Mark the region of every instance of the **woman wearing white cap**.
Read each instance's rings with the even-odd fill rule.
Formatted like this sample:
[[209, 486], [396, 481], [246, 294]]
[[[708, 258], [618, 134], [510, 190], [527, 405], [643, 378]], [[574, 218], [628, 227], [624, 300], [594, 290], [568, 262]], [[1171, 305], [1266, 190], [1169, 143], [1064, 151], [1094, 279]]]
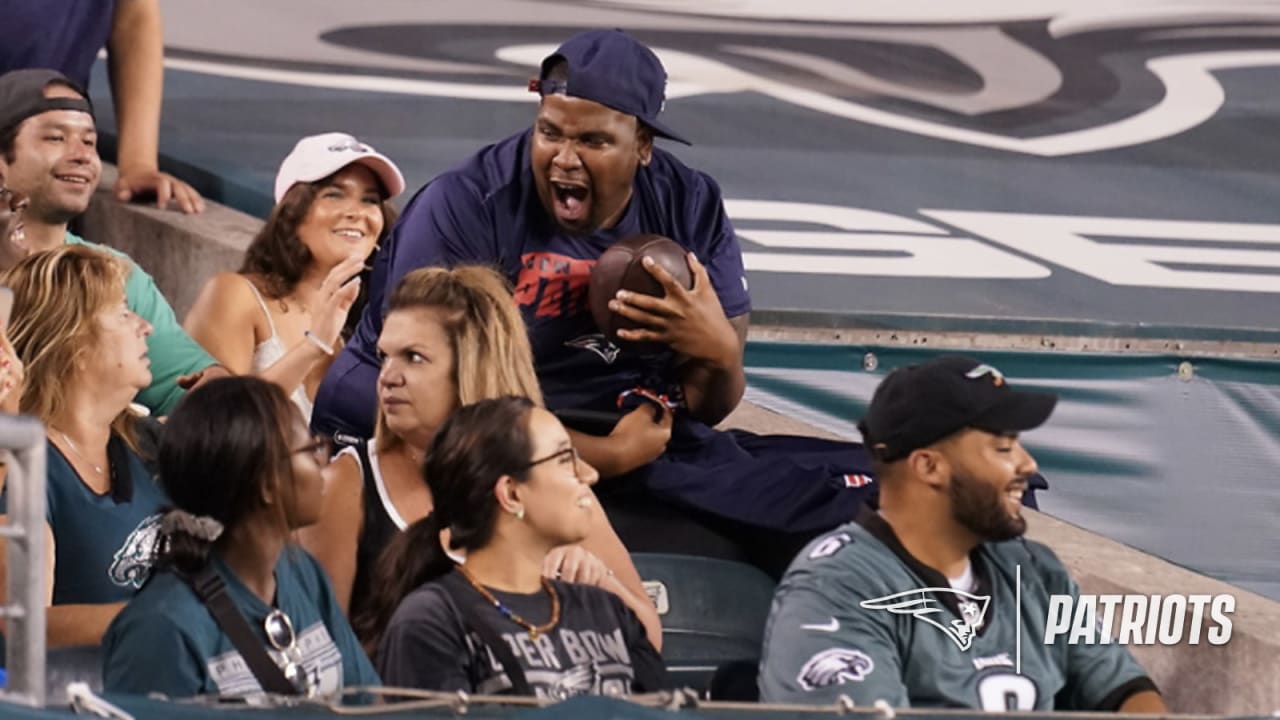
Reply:
[[361, 273], [369, 256], [392, 227], [396, 212], [387, 201], [404, 190], [404, 178], [394, 163], [354, 137], [340, 132], [304, 137], [282, 163], [275, 182], [276, 204], [264, 226], [247, 250], [240, 272], [216, 274], [206, 285], [186, 319], [185, 330], [226, 367], [236, 374], [255, 374], [281, 385], [309, 422], [314, 392], [347, 331], [348, 320], [360, 317], [352, 308], [361, 300]]

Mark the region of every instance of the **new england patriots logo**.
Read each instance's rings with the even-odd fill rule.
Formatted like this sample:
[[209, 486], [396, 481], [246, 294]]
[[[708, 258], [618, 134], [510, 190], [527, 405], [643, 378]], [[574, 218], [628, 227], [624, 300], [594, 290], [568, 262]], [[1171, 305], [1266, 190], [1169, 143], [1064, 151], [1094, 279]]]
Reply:
[[566, 342], [566, 346], [594, 352], [608, 364], [612, 365], [620, 354], [621, 350], [617, 345], [607, 339], [605, 335], [597, 333], [578, 337]]
[[580, 695], [589, 694], [599, 695], [601, 690], [601, 683], [602, 679], [598, 665], [594, 663], [578, 665], [563, 674], [547, 691], [548, 696], [557, 701], [563, 700]]
[[[924, 588], [901, 592], [883, 597], [861, 601], [860, 606], [864, 608], [886, 610], [895, 614], [912, 616], [938, 628], [949, 636], [963, 652], [969, 649], [976, 633], [983, 625], [986, 612], [990, 602], [990, 596], [981, 596], [949, 588]], [[928, 595], [939, 593], [956, 595], [962, 617], [946, 624], [934, 617], [947, 611], [938, 600]]]

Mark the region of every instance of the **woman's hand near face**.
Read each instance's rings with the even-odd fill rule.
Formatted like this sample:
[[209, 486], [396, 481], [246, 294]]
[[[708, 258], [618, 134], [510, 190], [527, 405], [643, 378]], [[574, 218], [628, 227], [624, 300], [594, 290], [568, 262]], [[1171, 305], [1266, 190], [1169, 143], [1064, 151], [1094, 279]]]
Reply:
[[361, 281], [357, 276], [363, 266], [364, 258], [354, 253], [330, 271], [321, 285], [319, 296], [319, 304], [313, 312], [309, 331], [318, 339], [331, 347], [336, 344], [349, 312], [358, 295]]
[[555, 548], [548, 554], [544, 562], [543, 571], [544, 577], [574, 583], [603, 587], [609, 580], [613, 574], [600, 558], [578, 545], [567, 545]]

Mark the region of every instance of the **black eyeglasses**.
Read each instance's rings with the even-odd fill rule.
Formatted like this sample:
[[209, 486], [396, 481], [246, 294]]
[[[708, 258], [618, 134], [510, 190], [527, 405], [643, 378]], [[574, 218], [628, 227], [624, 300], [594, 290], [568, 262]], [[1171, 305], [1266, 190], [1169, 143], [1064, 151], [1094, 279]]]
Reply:
[[542, 458], [534, 460], [525, 465], [525, 469], [531, 468], [544, 463], [562, 458], [566, 456], [571, 456], [575, 467], [575, 473], [581, 462], [580, 456], [575, 447], [569, 447]]
[[317, 436], [308, 443], [291, 451], [293, 454], [304, 453], [309, 453], [322, 466], [327, 465], [333, 456], [333, 442], [329, 437], [323, 436]]
[[310, 675], [302, 664], [302, 653], [297, 643], [297, 638], [291, 621], [287, 614], [278, 609], [273, 609], [264, 620], [264, 629], [268, 640], [272, 647], [281, 653], [283, 660], [281, 668], [287, 680], [301, 693], [309, 697], [313, 695], [316, 689]]

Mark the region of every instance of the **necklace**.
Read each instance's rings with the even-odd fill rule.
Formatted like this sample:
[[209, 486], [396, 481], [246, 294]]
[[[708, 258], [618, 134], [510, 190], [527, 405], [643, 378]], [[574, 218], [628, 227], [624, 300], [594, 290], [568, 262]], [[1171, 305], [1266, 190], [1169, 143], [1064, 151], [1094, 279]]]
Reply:
[[542, 586], [550, 597], [552, 605], [551, 616], [548, 622], [540, 626], [534, 625], [513, 612], [478, 582], [462, 565], [458, 565], [457, 569], [479, 593], [505, 617], [511, 621], [523, 627], [527, 630], [531, 640], [535, 640], [542, 634], [550, 630], [558, 623], [560, 615], [560, 604], [558, 596], [551, 584], [545, 577], [541, 578]]
[[103, 470], [102, 466], [95, 464], [91, 461], [80, 451], [78, 447], [65, 432], [59, 430], [60, 434], [73, 452], [79, 458], [90, 465], [99, 475], [103, 474]]

